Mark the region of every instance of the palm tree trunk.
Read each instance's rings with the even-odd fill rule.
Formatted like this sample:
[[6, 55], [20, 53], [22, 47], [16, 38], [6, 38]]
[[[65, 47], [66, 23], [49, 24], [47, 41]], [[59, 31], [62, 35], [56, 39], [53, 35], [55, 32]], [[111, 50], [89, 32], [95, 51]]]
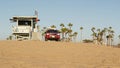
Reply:
[[111, 37], [111, 46], [113, 46], [113, 39]]
[[107, 45], [108, 47], [108, 43], [109, 43], [107, 38]]
[[82, 42], [82, 29], [81, 32], [81, 38], [80, 42]]
[[112, 46], [110, 45], [111, 41], [111, 38], [109, 38], [109, 46]]
[[107, 44], [106, 39], [106, 34], [104, 34], [103, 41], [105, 45]]
[[62, 33], [62, 41], [64, 38], [64, 33]]

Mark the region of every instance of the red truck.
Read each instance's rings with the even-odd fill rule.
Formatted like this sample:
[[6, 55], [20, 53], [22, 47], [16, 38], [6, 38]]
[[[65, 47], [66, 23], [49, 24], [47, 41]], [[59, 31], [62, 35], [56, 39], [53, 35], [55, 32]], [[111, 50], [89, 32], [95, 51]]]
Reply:
[[52, 40], [60, 41], [60, 34], [59, 30], [50, 29], [46, 31], [45, 34], [45, 41]]

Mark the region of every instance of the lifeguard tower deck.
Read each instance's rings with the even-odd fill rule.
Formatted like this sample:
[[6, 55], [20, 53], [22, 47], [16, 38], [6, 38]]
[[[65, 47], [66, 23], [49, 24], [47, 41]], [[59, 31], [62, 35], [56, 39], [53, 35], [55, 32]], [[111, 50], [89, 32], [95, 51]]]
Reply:
[[15, 25], [13, 26], [12, 27], [12, 35], [15, 36], [15, 39], [19, 40], [17, 39], [28, 40], [35, 39], [39, 39], [39, 34], [37, 24], [38, 19], [37, 16], [13, 16], [12, 19], [9, 19], [13, 22], [16, 23], [16, 27]]

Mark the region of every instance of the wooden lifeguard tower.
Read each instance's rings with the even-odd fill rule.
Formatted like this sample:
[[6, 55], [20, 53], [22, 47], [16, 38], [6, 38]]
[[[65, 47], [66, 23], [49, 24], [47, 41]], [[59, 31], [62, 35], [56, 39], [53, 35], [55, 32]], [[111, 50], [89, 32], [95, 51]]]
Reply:
[[39, 34], [38, 29], [37, 23], [39, 20], [37, 16], [13, 16], [12, 19], [9, 20], [13, 22], [11, 23], [16, 23], [16, 25], [12, 26], [12, 34], [15, 38], [17, 40], [21, 39], [22, 40], [31, 40], [35, 39], [35, 40], [39, 39], [39, 35], [38, 32]]

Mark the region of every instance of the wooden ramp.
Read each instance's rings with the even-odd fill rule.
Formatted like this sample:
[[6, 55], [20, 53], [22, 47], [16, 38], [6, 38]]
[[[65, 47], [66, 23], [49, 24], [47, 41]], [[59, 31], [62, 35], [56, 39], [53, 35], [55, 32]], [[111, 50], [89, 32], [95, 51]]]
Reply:
[[40, 40], [40, 33], [38, 32], [32, 32], [32, 39], [30, 40]]

